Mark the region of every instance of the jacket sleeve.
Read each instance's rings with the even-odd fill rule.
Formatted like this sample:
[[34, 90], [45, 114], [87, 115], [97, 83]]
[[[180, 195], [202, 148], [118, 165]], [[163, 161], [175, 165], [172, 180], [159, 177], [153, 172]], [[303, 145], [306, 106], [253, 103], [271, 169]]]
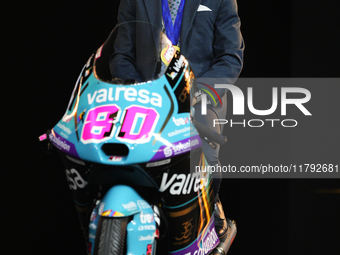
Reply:
[[[226, 84], [234, 84], [239, 76], [243, 65], [243, 60], [244, 42], [241, 34], [240, 27], [241, 23], [237, 11], [237, 5], [236, 0], [223, 0], [219, 10], [215, 25], [214, 26], [214, 53], [215, 57], [209, 70], [200, 76], [200, 78], [220, 78], [219, 81]], [[221, 96], [225, 94], [228, 90], [224, 89], [216, 89], [217, 93]], [[217, 96], [209, 89], [211, 96], [212, 95]], [[216, 97], [214, 101], [218, 101]]]
[[135, 21], [136, 14], [135, 5], [133, 0], [121, 0], [119, 7], [118, 14], [118, 31], [116, 39], [114, 45], [114, 52], [110, 59], [110, 64], [109, 62], [111, 73], [113, 78], [129, 79], [133, 79], [140, 82], [142, 78], [136, 69], [136, 36], [135, 23], [130, 21]]

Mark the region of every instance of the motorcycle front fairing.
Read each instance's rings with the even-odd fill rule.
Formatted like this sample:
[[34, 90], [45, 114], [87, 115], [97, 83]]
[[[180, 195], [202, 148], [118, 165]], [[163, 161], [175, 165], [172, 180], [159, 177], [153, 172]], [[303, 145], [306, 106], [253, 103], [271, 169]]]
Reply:
[[[112, 54], [111, 37], [115, 37], [113, 32], [110, 38], [90, 58], [84, 67], [74, 89], [69, 105], [64, 116], [53, 129], [49, 137], [51, 141], [58, 149], [71, 156], [96, 163], [111, 165], [127, 165], [145, 162], [156, 161], [187, 152], [201, 146], [201, 142], [197, 132], [191, 121], [190, 114], [190, 92], [192, 88], [193, 74], [187, 61], [182, 55], [175, 56], [173, 66], [178, 68], [172, 70], [155, 80], [141, 82], [128, 85], [122, 84], [113, 84], [111, 80], [107, 80], [98, 76], [105, 72], [97, 68], [107, 61]], [[178, 85], [185, 80], [185, 87]]]
[[[107, 62], [111, 56], [117, 29], [115, 29], [107, 40], [89, 59], [83, 68], [74, 88], [68, 107], [63, 117], [49, 133], [49, 141], [67, 158], [68, 164], [75, 164], [99, 184], [102, 180], [118, 184], [128, 179], [135, 179], [130, 182], [134, 185], [154, 186], [162, 194], [165, 210], [169, 218], [170, 232], [169, 253], [176, 254], [206, 252], [213, 249], [219, 243], [214, 227], [212, 182], [208, 173], [203, 179], [201, 174], [190, 172], [189, 152], [196, 151], [197, 163], [204, 166], [208, 164], [201, 150], [201, 140], [191, 120], [191, 105], [192, 85], [194, 76], [185, 57], [173, 48], [171, 44], [165, 45], [162, 40], [162, 48], [167, 48], [162, 56], [170, 59], [165, 73], [155, 79], [127, 85], [117, 77], [112, 80]], [[112, 186], [94, 210], [90, 222], [90, 240], [94, 248], [98, 217], [120, 217], [133, 216], [138, 229], [128, 232], [128, 241], [144, 227], [143, 215], [151, 215], [151, 205], [131, 189], [127, 189], [131, 197], [125, 201], [116, 198], [120, 193], [124, 199], [124, 191], [128, 186]], [[74, 183], [74, 192], [80, 185], [86, 186], [90, 180], [77, 172], [74, 168], [67, 167], [66, 174], [77, 174], [77, 181], [68, 176], [68, 180]], [[144, 229], [141, 236], [154, 237], [143, 240], [143, 245], [154, 245], [155, 230]], [[127, 207], [136, 205], [136, 209], [126, 210]], [[160, 38], [164, 38], [164, 34], [160, 32]], [[94, 166], [99, 166], [94, 172]], [[156, 227], [153, 218], [152, 225]], [[130, 247], [129, 251], [136, 250]], [[144, 204], [144, 210], [140, 205]], [[187, 232], [183, 235], [183, 229]]]

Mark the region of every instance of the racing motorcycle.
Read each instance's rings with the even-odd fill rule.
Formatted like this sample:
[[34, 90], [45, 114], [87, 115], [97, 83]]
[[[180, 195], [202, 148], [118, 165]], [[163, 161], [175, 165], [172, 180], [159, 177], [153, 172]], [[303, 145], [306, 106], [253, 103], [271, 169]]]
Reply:
[[[88, 59], [77, 80], [64, 116], [53, 128], [40, 137], [41, 141], [45, 140], [59, 152], [65, 166], [67, 180], [83, 226], [89, 254], [146, 254], [199, 255], [208, 254], [220, 243], [214, 227], [214, 196], [210, 171], [197, 171], [197, 169], [207, 169], [208, 163], [202, 151], [200, 136], [223, 143], [225, 139], [200, 124], [200, 133], [194, 125], [193, 118], [194, 87], [193, 83], [194, 75], [187, 60], [171, 43], [161, 31], [150, 24], [145, 24], [155, 34], [162, 51], [159, 55], [163, 62], [164, 72], [152, 77], [146, 77], [141, 83], [112, 76], [108, 65], [110, 57], [115, 53], [115, 44], [120, 32], [125, 30], [123, 25], [117, 26], [112, 32], [104, 44]], [[229, 244], [237, 232], [233, 231]]]

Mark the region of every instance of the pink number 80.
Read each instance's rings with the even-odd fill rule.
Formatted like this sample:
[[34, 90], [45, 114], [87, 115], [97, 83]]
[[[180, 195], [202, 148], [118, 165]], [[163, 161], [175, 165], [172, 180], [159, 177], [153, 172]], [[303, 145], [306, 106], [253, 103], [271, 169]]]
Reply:
[[[121, 121], [121, 126], [119, 132], [117, 132], [117, 139], [129, 143], [145, 143], [149, 141], [159, 119], [159, 114], [152, 108], [146, 108], [139, 106], [131, 106], [125, 109], [125, 114]], [[90, 110], [87, 115], [84, 124], [81, 137], [81, 141], [85, 144], [90, 143], [98, 143], [110, 139], [114, 133], [116, 129], [115, 123], [120, 119], [120, 108], [115, 105], [107, 105], [105, 106], [100, 106]]]
[[107, 106], [102, 106], [92, 109], [89, 111], [85, 120], [83, 129], [81, 137], [82, 142], [86, 144], [87, 143], [97, 143], [102, 142], [109, 139], [111, 136], [114, 126], [118, 119], [119, 109], [116, 105], [105, 105]]

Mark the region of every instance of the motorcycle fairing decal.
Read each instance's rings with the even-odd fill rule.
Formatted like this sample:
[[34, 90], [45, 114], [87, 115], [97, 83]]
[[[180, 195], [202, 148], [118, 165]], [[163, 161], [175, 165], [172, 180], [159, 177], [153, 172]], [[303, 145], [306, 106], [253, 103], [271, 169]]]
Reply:
[[88, 87], [89, 83], [88, 81], [85, 86], [83, 88], [80, 93], [81, 96], [87, 87]]
[[185, 69], [184, 79], [182, 79], [181, 83], [177, 86], [176, 90], [174, 90], [175, 95], [178, 100], [178, 113], [183, 113], [190, 112], [191, 108], [191, 102], [190, 91], [192, 90], [193, 86], [193, 81], [194, 77], [193, 73], [190, 69], [190, 66], [187, 66], [187, 69]]
[[185, 153], [198, 148], [201, 147], [201, 140], [198, 135], [193, 136], [180, 141], [173, 143], [169, 145], [165, 145], [161, 146], [151, 160], [152, 161], [156, 161], [164, 159], [181, 154]]
[[184, 67], [179, 78], [179, 79], [175, 85], [173, 89], [175, 91], [182, 80], [183, 77], [185, 72], [186, 72], [188, 66], [187, 65], [185, 66]]
[[119, 212], [110, 210], [108, 210], [106, 211], [101, 214], [101, 216], [112, 217], [120, 217], [125, 216], [125, 215]]
[[134, 215], [133, 219], [127, 226], [127, 254], [146, 254], [141, 251], [146, 251], [148, 246], [152, 245], [154, 248], [155, 240], [157, 233], [157, 228], [152, 209], [147, 213], [142, 211]]
[[84, 116], [86, 112], [86, 108], [84, 111], [83, 109], [83, 112], [79, 114], [78, 118], [77, 119], [77, 124], [79, 124], [79, 123], [84, 121]]
[[170, 110], [161, 128], [159, 132], [155, 138], [152, 144], [153, 146], [157, 140], [157, 136], [158, 138], [162, 133], [165, 127], [168, 123], [172, 114], [173, 114], [174, 110], [174, 103], [172, 99], [168, 89], [167, 88], [165, 84], [164, 86], [164, 90], [165, 90], [167, 95], [170, 100], [171, 105]]
[[[79, 143], [78, 125], [80, 121], [78, 121], [78, 119], [86, 110], [85, 108], [78, 117], [77, 119], [77, 117], [80, 98], [83, 93], [88, 86], [90, 82], [87, 82], [84, 87], [82, 83], [91, 77], [85, 78], [87, 75], [84, 76], [84, 70], [87, 65], [83, 67], [81, 74], [78, 79], [75, 86], [66, 111], [62, 119], [62, 122], [66, 122], [67, 123], [71, 121], [72, 117], [74, 118], [74, 128], [76, 135], [77, 140]], [[89, 60], [89, 62], [92, 57], [92, 55]]]
[[90, 80], [92, 74], [88, 73], [89, 77], [88, 78], [86, 74], [84, 77], [84, 74], [86, 66], [84, 66], [82, 70], [80, 75], [77, 80], [70, 99], [69, 102], [67, 109], [62, 119], [64, 123], [65, 122], [69, 122], [71, 118], [75, 115], [75, 113], [77, 110], [80, 97], [83, 93], [90, 83], [86, 82], [85, 86], [83, 86], [84, 82]]
[[75, 145], [62, 137], [56, 132], [52, 129], [50, 134], [49, 135], [49, 139], [55, 147], [69, 155], [74, 157], [76, 158], [80, 158], [76, 150]]
[[220, 241], [215, 230], [214, 223], [214, 217], [211, 217], [209, 223], [204, 231], [202, 231], [198, 237], [189, 245], [185, 248], [175, 251], [169, 253], [172, 255], [184, 255], [182, 254], [191, 255], [206, 255], [218, 245]]
[[154, 247], [150, 244], [148, 245], [147, 246], [147, 250], [146, 255], [152, 255], [152, 247]]
[[[101, 201], [100, 206], [99, 214], [102, 216], [113, 217], [126, 216], [130, 216], [135, 214], [139, 212], [149, 213], [153, 212], [149, 204], [139, 196], [139, 194], [132, 188], [128, 186], [122, 185], [116, 185], [109, 190]], [[114, 214], [116, 211], [116, 215]]]
[[[183, 61], [185, 60], [185, 58], [181, 53], [177, 51], [173, 56], [171, 61], [168, 67], [165, 72], [165, 76], [172, 89], [175, 90], [176, 87], [179, 83], [183, 77], [183, 71], [186, 65], [188, 64], [187, 61]], [[180, 74], [182, 75], [177, 75]]]
[[[77, 118], [78, 112], [78, 103], [76, 108], [75, 106], [74, 119], [75, 128], [77, 140], [79, 142], [78, 124], [80, 123], [80, 120], [83, 120], [83, 117], [86, 111], [86, 109], [85, 109], [80, 113], [78, 117]], [[84, 76], [81, 78], [79, 90], [80, 92], [79, 97], [78, 95], [77, 100], [78, 102], [79, 98], [83, 93], [88, 86], [89, 84], [89, 82], [87, 82], [85, 86], [81, 90], [82, 85], [82, 81]]]
[[178, 108], [177, 113], [182, 113], [190, 111], [190, 99], [188, 96], [192, 87], [193, 83], [194, 75], [190, 68], [187, 60], [183, 56], [179, 51], [175, 53], [170, 64], [166, 71], [165, 76], [167, 80], [171, 86], [175, 94], [175, 96], [178, 100]]

